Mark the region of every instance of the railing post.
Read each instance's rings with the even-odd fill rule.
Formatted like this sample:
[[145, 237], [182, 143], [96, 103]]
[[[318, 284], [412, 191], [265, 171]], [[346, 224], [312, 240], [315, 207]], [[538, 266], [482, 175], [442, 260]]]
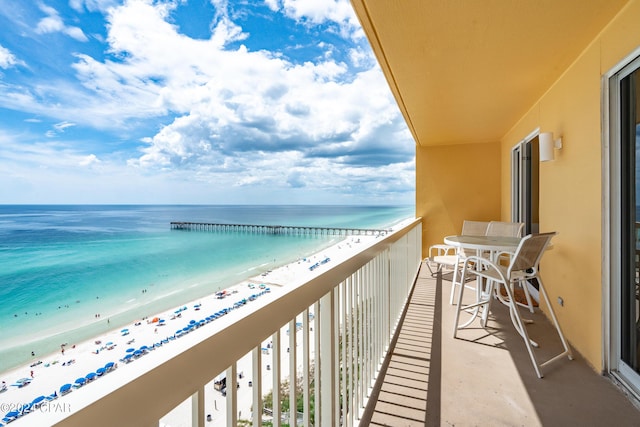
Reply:
[[304, 309], [302, 322], [303, 326], [303, 341], [302, 345], [303, 359], [303, 377], [302, 381], [303, 393], [303, 427], [311, 427], [310, 416], [310, 344], [309, 331], [310, 327], [309, 316], [309, 309]]
[[281, 359], [280, 328], [272, 336], [272, 385], [273, 427], [279, 427], [281, 424], [281, 400], [280, 402], [281, 388], [280, 376], [281, 368]]
[[320, 330], [318, 331], [320, 338], [320, 348], [316, 353], [316, 357], [319, 361], [318, 367], [320, 371], [320, 398], [319, 403], [316, 399], [316, 405], [320, 404], [320, 419], [316, 421], [316, 425], [323, 426], [335, 426], [336, 409], [335, 404], [336, 388], [335, 377], [336, 363], [335, 356], [336, 352], [335, 345], [335, 320], [334, 291], [332, 290], [320, 299], [320, 311], [319, 315], [320, 323]]
[[237, 369], [235, 361], [226, 371], [226, 423], [227, 427], [236, 427], [237, 425]]
[[294, 317], [289, 323], [289, 425], [293, 427], [297, 426], [297, 405], [296, 396], [297, 374], [297, 357], [296, 359], [297, 342], [296, 338], [297, 332], [297, 317]]
[[253, 349], [252, 356], [252, 374], [251, 378], [252, 384], [252, 395], [253, 399], [252, 416], [252, 422], [254, 426], [262, 426], [262, 411], [263, 407], [262, 392], [262, 348], [260, 344], [259, 346]]
[[319, 425], [321, 417], [320, 410], [321, 410], [320, 397], [320, 366], [319, 362], [321, 349], [320, 342], [321, 342], [320, 335], [320, 304], [318, 300], [314, 304], [314, 322], [313, 322], [315, 331], [314, 336], [314, 347], [315, 351], [314, 370], [314, 395], [315, 397], [314, 414], [315, 425]]
[[205, 393], [204, 386], [201, 386], [198, 391], [191, 396], [191, 418], [193, 427], [204, 427], [204, 397]]

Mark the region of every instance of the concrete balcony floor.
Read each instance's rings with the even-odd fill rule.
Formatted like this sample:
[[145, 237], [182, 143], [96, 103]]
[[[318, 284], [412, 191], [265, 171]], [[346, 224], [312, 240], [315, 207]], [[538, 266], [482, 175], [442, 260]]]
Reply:
[[[537, 378], [523, 341], [511, 323], [507, 307], [497, 303], [493, 304], [486, 330], [475, 323], [458, 334], [458, 340], [452, 337], [455, 307], [449, 304], [451, 281], [431, 277], [428, 269], [423, 265], [409, 304], [360, 425], [366, 426], [640, 426], [640, 411], [611, 380], [597, 373], [574, 351], [574, 360], [561, 359], [543, 369], [544, 379]], [[523, 317], [535, 320], [526, 330], [541, 346], [534, 351], [540, 362], [561, 351], [561, 344], [551, 323], [539, 312], [532, 314], [522, 309]]]

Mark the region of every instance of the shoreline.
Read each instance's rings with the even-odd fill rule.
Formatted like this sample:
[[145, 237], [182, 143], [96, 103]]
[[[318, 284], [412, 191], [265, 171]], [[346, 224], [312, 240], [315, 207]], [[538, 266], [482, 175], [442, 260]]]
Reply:
[[[82, 386], [76, 388], [73, 383], [111, 362], [118, 365], [125, 365], [126, 356], [142, 346], [154, 347], [158, 342], [162, 345], [150, 351], [163, 351], [163, 346], [181, 346], [179, 338], [168, 338], [187, 325], [199, 322], [203, 317], [235, 305], [238, 301], [247, 300], [246, 304], [261, 304], [261, 298], [273, 292], [277, 298], [278, 289], [299, 281], [306, 281], [323, 271], [325, 265], [319, 262], [328, 258], [327, 266], [340, 262], [368, 245], [375, 243], [379, 236], [350, 236], [303, 259], [297, 260], [256, 276], [242, 280], [234, 285], [223, 287], [230, 296], [220, 299], [214, 293], [151, 315], [132, 323], [128, 323], [78, 343], [67, 343], [60, 351], [40, 357], [41, 363], [22, 365], [0, 373], [0, 380], [6, 382], [8, 390], [0, 393], [0, 416], [16, 408], [21, 404], [28, 404], [39, 396], [48, 396], [58, 391], [63, 384], [72, 384], [72, 392], [89, 393], [99, 387], [100, 381], [99, 377]], [[13, 386], [22, 378], [30, 379], [30, 384], [22, 387]], [[143, 363], [144, 355], [131, 357], [133, 365]], [[250, 366], [242, 368], [245, 372], [250, 372]], [[207, 323], [200, 327], [215, 327]], [[319, 267], [309, 269], [317, 262]], [[236, 308], [243, 310], [241, 305]], [[121, 332], [127, 328], [127, 333]], [[215, 319], [210, 322], [216, 324]]]
[[[224, 271], [221, 276], [218, 271], [208, 271], [184, 278], [174, 284], [175, 289], [163, 289], [161, 294], [157, 295], [153, 284], [148, 285], [148, 295], [144, 286], [139, 289], [142, 293], [138, 297], [141, 301], [140, 305], [129, 307], [124, 303], [117, 307], [111, 307], [112, 312], [101, 311], [97, 307], [98, 317], [76, 317], [71, 320], [67, 319], [62, 323], [52, 325], [32, 334], [23, 334], [20, 338], [12, 337], [0, 343], [3, 347], [3, 356], [5, 363], [0, 363], [0, 378], [15, 369], [26, 364], [32, 364], [56, 354], [60, 344], [65, 342], [74, 343], [91, 340], [93, 337], [109, 333], [117, 328], [124, 327], [139, 318], [154, 316], [158, 313], [174, 308], [177, 303], [170, 298], [177, 293], [183, 294], [182, 298], [187, 305], [195, 299], [204, 298], [222, 289], [235, 286], [240, 283], [260, 275], [267, 268], [276, 270], [296, 261], [290, 253], [288, 258], [280, 258], [280, 264], [275, 260], [247, 268], [240, 272]], [[309, 256], [338, 244], [346, 238], [324, 242], [324, 246], [301, 255]], [[78, 314], [84, 316], [91, 316], [94, 311]], [[27, 356], [33, 352], [32, 356]]]

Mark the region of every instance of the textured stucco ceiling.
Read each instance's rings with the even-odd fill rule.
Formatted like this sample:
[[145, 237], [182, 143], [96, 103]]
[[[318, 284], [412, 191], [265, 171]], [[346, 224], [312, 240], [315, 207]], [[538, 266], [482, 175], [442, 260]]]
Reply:
[[514, 124], [531, 107], [571, 64], [621, 8], [626, 4], [625, 0], [351, 0], [355, 9], [408, 124], [419, 146], [498, 141]]

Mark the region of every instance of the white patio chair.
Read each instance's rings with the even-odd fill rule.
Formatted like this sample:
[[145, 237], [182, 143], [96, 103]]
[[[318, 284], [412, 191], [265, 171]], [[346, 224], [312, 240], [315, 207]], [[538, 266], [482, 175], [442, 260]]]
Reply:
[[[488, 226], [486, 236], [493, 236], [521, 237], [524, 229], [524, 223], [516, 222], [511, 222], [491, 221]], [[534, 306], [527, 284], [521, 281], [520, 285], [523, 291], [526, 300], [526, 304], [517, 302], [523, 307], [527, 307], [531, 313], [534, 313]], [[508, 263], [513, 253], [503, 252], [494, 255], [494, 260], [498, 260], [499, 263], [509, 264]]]
[[[541, 368], [565, 356], [572, 360], [573, 358], [571, 351], [565, 339], [539, 273], [539, 263], [546, 248], [557, 233], [553, 232], [526, 236], [522, 239], [508, 266], [503, 266], [489, 259], [478, 256], [470, 256], [465, 260], [462, 271], [462, 281], [466, 279], [467, 275], [474, 275], [479, 278], [487, 279], [488, 287], [485, 292], [477, 292], [477, 302], [463, 306], [463, 296], [465, 287], [461, 287], [456, 309], [453, 336], [457, 336], [458, 329], [468, 326], [478, 315], [478, 308], [484, 307], [485, 313], [490, 309], [494, 287], [499, 288], [503, 286], [507, 294], [506, 298], [497, 293], [500, 299], [509, 306], [511, 319], [516, 329], [523, 338], [538, 377], [542, 378]], [[520, 315], [513, 293], [513, 285], [524, 280], [530, 280], [534, 278], [538, 280], [540, 294], [543, 298], [565, 351], [538, 365], [532, 346], [538, 345], [529, 338], [524, 322]], [[464, 324], [459, 326], [460, 316], [462, 312], [471, 313], [471, 319]], [[486, 317], [483, 315], [482, 326], [485, 327]]]
[[[438, 272], [441, 272], [443, 267], [447, 267], [453, 270], [453, 275], [451, 292], [450, 297], [450, 304], [454, 303], [455, 288], [460, 285], [458, 279], [461, 264], [467, 256], [475, 255], [475, 252], [466, 251], [463, 249], [458, 250], [456, 247], [444, 244], [436, 244], [429, 247], [429, 257], [425, 259], [426, 264], [430, 271], [432, 276], [436, 276]], [[482, 236], [486, 233], [489, 222], [480, 221], [464, 220], [461, 234], [471, 236]]]
[[490, 236], [500, 236], [521, 237], [524, 227], [524, 223], [514, 222], [491, 221], [488, 225], [486, 231], [485, 235]]

